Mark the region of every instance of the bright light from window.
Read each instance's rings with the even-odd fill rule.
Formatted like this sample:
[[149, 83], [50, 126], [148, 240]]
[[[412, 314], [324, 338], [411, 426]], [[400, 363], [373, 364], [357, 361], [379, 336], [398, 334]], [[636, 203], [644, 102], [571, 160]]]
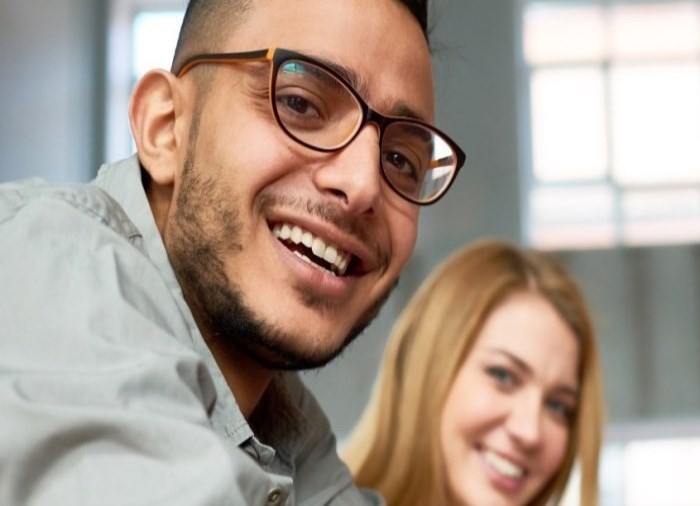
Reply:
[[700, 78], [700, 64], [670, 64], [661, 66], [617, 66], [612, 70], [611, 85], [613, 136], [615, 140], [613, 166], [615, 179], [623, 184], [651, 184], [685, 182], [700, 182]]
[[603, 10], [600, 6], [591, 5], [575, 6], [567, 6], [533, 3], [526, 10], [524, 25], [525, 58], [529, 63], [540, 64], [561, 61], [598, 61], [602, 59], [605, 53], [604, 21]]
[[133, 27], [133, 70], [135, 78], [139, 78], [148, 71], [155, 68], [170, 69], [180, 27], [183, 17], [183, 12], [159, 11], [141, 12], [135, 17]]
[[627, 218], [635, 220], [641, 219], [666, 218], [681, 215], [696, 216], [700, 217], [700, 189], [683, 189], [631, 191], [623, 196], [623, 210]]
[[698, 480], [698, 457], [700, 453], [700, 439], [684, 439], [682, 440], [664, 440], [632, 442], [627, 445], [624, 458], [625, 480], [625, 504], [637, 506], [696, 506], [700, 497], [700, 480]]
[[692, 57], [697, 55], [700, 45], [700, 10], [697, 4], [687, 2], [679, 3], [640, 5], [620, 5], [611, 7], [611, 21], [612, 53], [615, 58]]
[[531, 84], [531, 100], [534, 174], [539, 180], [551, 182], [558, 181], [596, 179], [603, 177], [607, 172], [607, 154], [605, 134], [604, 87], [601, 72], [596, 68], [582, 68], [578, 69], [548, 70], [537, 71], [533, 74]]
[[631, 191], [624, 193], [622, 200], [622, 212], [625, 219], [623, 234], [625, 241], [630, 244], [668, 244], [686, 242], [691, 239], [700, 242], [700, 189], [682, 187], [678, 189]]
[[700, 211], [696, 203], [700, 192], [700, 0], [657, 1], [597, 0], [526, 1], [523, 13], [523, 57], [528, 70], [529, 98], [530, 149], [528, 209], [528, 239], [536, 248], [563, 248], [608, 247], [620, 244], [667, 244], [700, 241]]
[[615, 202], [614, 195], [610, 187], [603, 185], [564, 187], [542, 187], [534, 189], [531, 194], [531, 220], [535, 225], [530, 229], [531, 241], [542, 248], [566, 247], [575, 248], [605, 247], [615, 241], [615, 230], [613, 224], [613, 219], [615, 212]]

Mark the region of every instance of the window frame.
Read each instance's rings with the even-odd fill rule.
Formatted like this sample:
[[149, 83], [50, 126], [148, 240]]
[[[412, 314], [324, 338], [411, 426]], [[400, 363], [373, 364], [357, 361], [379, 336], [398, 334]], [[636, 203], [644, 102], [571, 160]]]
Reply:
[[105, 137], [105, 150], [106, 160], [117, 160], [134, 152], [128, 117], [129, 100], [136, 81], [132, 73], [133, 65], [133, 54], [134, 22], [138, 14], [145, 12], [172, 11], [185, 10], [188, 0], [111, 0], [110, 5], [108, 29], [107, 71], [107, 103]]
[[[640, 190], [695, 190], [700, 194], [700, 183], [691, 182], [683, 183], [670, 182], [654, 184], [635, 184], [616, 182], [614, 176], [614, 143], [612, 99], [612, 74], [615, 63], [627, 61], [607, 55], [602, 60], [595, 60], [549, 63], [531, 65], [527, 60], [525, 52], [525, 17], [528, 6], [532, 4], [551, 4], [555, 6], [580, 6], [597, 5], [605, 9], [618, 5], [647, 5], [692, 3], [700, 7], [700, 0], [515, 0], [515, 49], [517, 53], [517, 89], [519, 148], [519, 165], [521, 206], [520, 225], [524, 242], [534, 247], [545, 249], [571, 249], [612, 248], [624, 246], [651, 246], [692, 243], [700, 239], [700, 229], [695, 237], [690, 234], [685, 239], [675, 240], [671, 238], [657, 242], [629, 240], [626, 236], [626, 228], [636, 220], [626, 218], [623, 207], [626, 194]], [[603, 83], [603, 109], [606, 144], [608, 148], [605, 157], [605, 175], [600, 178], [553, 182], [541, 182], [535, 174], [532, 91], [531, 86], [533, 75], [540, 70], [574, 68], [585, 68], [595, 67], [600, 72]], [[562, 241], [560, 245], [555, 241], [551, 244], [539, 242], [536, 238], [538, 223], [533, 211], [533, 193], [538, 190], [552, 188], [572, 189], [593, 186], [605, 188], [611, 193], [612, 211], [606, 222], [589, 222], [590, 226], [605, 225], [612, 227], [612, 236], [607, 240], [593, 241], [588, 244]], [[573, 235], [578, 224], [571, 221], [563, 221], [556, 225], [570, 230]], [[660, 57], [641, 61], [643, 65], [653, 62], [671, 61]], [[691, 219], [692, 224], [696, 215], [674, 216], [675, 220]], [[693, 59], [681, 60], [700, 63], [700, 52]]]

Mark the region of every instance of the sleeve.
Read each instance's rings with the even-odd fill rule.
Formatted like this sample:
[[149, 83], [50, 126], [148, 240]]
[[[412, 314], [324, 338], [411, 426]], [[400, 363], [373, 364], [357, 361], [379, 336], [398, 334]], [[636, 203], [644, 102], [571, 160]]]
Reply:
[[349, 469], [337, 454], [336, 438], [331, 430], [329, 422], [315, 398], [296, 373], [289, 373], [287, 377], [287, 387], [296, 400], [298, 407], [313, 427], [312, 435], [306, 442], [296, 461], [295, 492], [299, 506], [359, 506], [384, 506], [384, 501], [377, 492], [356, 487]]
[[210, 377], [197, 355], [172, 336], [190, 336], [183, 319], [155, 266], [127, 240], [90, 215], [59, 199], [39, 199], [8, 212], [0, 203], [0, 443], [0, 505], [92, 506], [264, 504], [271, 484], [256, 462], [236, 446], [230, 445], [211, 431], [207, 412], [214, 395]]

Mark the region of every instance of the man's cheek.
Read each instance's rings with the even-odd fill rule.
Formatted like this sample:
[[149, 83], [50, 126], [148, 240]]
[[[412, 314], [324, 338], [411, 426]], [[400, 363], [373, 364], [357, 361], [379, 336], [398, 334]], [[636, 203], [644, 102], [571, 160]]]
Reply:
[[403, 268], [414, 252], [417, 236], [417, 227], [415, 222], [405, 226], [404, 226], [402, 231], [398, 233], [393, 246], [393, 256], [397, 259], [400, 266], [399, 268]]

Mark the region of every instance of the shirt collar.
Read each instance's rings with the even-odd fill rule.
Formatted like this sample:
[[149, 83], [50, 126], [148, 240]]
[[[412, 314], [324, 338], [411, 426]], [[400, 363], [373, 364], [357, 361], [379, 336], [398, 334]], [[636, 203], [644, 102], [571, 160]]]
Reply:
[[298, 390], [293, 386], [300, 381], [296, 373], [283, 373], [275, 376], [250, 417], [249, 421], [255, 432], [256, 437], [263, 443], [274, 447], [281, 460], [288, 466], [293, 466], [293, 461], [305, 445], [313, 430], [313, 424], [299, 408], [292, 390]]
[[210, 407], [210, 417], [213, 428], [226, 438], [233, 439], [237, 445], [252, 436], [252, 431], [242, 414], [219, 368], [204, 341], [191, 313], [171, 265], [160, 233], [156, 225], [143, 185], [141, 166], [137, 154], [113, 164], [105, 164], [100, 169], [94, 183], [103, 189], [118, 202], [142, 235], [147, 255], [158, 269], [170, 290], [190, 331], [190, 336], [173, 336], [184, 344], [193, 349], [202, 357], [214, 381], [217, 394], [215, 405]]

